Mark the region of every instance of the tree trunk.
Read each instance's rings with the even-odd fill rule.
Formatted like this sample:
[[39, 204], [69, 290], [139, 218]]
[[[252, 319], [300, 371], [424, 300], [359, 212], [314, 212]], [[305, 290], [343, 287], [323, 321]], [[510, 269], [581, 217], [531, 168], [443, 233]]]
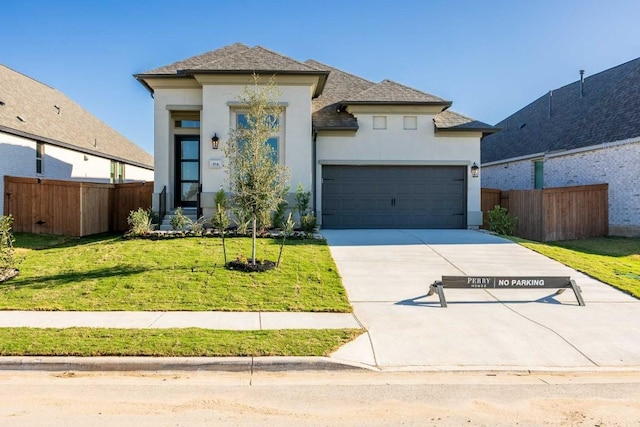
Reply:
[[256, 214], [253, 214], [252, 217], [252, 265], [256, 265], [256, 226], [257, 221]]
[[224, 260], [224, 264], [226, 267], [227, 263], [226, 247], [225, 242], [225, 232], [223, 228], [221, 235], [222, 233], [222, 241]]

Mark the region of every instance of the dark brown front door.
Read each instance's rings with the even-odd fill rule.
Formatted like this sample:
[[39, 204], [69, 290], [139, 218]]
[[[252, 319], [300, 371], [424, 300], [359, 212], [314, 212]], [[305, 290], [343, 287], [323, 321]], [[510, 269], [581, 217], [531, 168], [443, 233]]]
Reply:
[[196, 207], [200, 178], [200, 161], [199, 136], [195, 135], [179, 135], [175, 137], [175, 156], [176, 160], [175, 169], [175, 207]]

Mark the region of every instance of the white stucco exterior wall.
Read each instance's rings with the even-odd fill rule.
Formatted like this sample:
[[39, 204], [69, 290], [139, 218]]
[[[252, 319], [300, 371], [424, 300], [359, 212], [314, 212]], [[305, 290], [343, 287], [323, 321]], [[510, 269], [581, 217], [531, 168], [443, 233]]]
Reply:
[[[356, 133], [338, 132], [320, 132], [317, 139], [316, 190], [317, 217], [321, 219], [322, 164], [417, 165], [459, 165], [470, 166], [475, 162], [480, 165], [480, 133], [435, 133], [433, 121], [434, 116], [426, 114], [417, 115], [417, 130], [404, 130], [404, 117], [411, 114], [366, 114], [360, 113], [355, 115], [358, 121], [359, 129]], [[480, 179], [471, 177], [468, 171], [467, 212], [468, 226], [473, 227], [480, 225], [482, 221], [480, 202]], [[373, 116], [386, 116], [386, 129], [373, 129]]]
[[[549, 188], [607, 183], [609, 196], [609, 234], [614, 235], [640, 235], [640, 186], [637, 181], [640, 176], [640, 139], [635, 139], [599, 145], [562, 153], [550, 154], [544, 157], [544, 186]], [[490, 188], [498, 188], [503, 190], [516, 189], [533, 189], [533, 170], [532, 159], [529, 159], [482, 167], [482, 186]]]
[[[224, 153], [224, 147], [228, 142], [230, 129], [235, 127], [235, 112], [243, 110], [237, 103], [244, 90], [245, 84], [204, 84], [200, 88], [184, 88], [156, 89], [154, 97], [154, 113], [155, 129], [154, 156], [155, 160], [154, 209], [158, 209], [158, 194], [166, 185], [169, 207], [174, 206], [174, 138], [171, 119], [172, 112], [200, 110], [200, 151], [201, 161], [200, 178], [203, 188], [202, 200], [203, 214], [210, 217], [213, 213], [215, 192], [222, 188], [228, 188], [226, 168], [210, 167], [210, 161], [221, 161], [226, 167], [227, 163]], [[293, 192], [299, 183], [310, 189], [312, 180], [311, 105], [311, 87], [307, 85], [295, 85], [291, 84], [277, 87], [280, 94], [277, 101], [284, 105], [284, 112], [280, 125], [283, 131], [279, 143], [280, 159], [289, 169], [291, 174], [290, 185]], [[220, 139], [219, 148], [214, 150], [211, 146], [211, 138], [215, 132]]]

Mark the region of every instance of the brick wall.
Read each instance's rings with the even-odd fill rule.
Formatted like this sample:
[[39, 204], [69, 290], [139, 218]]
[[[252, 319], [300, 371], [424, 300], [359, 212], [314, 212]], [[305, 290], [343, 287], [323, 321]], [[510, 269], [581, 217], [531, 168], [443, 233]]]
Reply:
[[[640, 174], [640, 139], [600, 145], [589, 149], [576, 150], [568, 153], [548, 154], [544, 159], [544, 187], [546, 188], [609, 183], [609, 231], [611, 235], [640, 235], [640, 185], [638, 181]], [[531, 159], [482, 167], [482, 188], [496, 188], [504, 190], [515, 189], [533, 189], [533, 163]]]
[[516, 189], [520, 190], [533, 189], [533, 165], [531, 160], [524, 160], [490, 166], [482, 167], [481, 172], [481, 178], [482, 188], [494, 188], [503, 190]]
[[561, 156], [549, 156], [545, 161], [545, 187], [554, 187], [605, 183], [609, 183], [609, 213], [610, 235], [640, 235], [640, 185], [638, 181], [640, 177], [640, 140], [632, 143], [611, 146], [599, 149]]

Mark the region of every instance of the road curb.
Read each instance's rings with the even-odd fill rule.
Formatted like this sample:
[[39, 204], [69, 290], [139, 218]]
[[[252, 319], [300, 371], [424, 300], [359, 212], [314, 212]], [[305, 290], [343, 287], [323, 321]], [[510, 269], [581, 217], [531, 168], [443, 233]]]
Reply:
[[354, 364], [338, 361], [325, 357], [175, 357], [68, 357], [8, 356], [0, 358], [0, 371], [14, 370], [19, 371], [102, 371], [106, 372], [121, 371], [185, 371], [254, 372], [308, 371], [337, 370], [360, 370], [367, 369], [365, 365]]

